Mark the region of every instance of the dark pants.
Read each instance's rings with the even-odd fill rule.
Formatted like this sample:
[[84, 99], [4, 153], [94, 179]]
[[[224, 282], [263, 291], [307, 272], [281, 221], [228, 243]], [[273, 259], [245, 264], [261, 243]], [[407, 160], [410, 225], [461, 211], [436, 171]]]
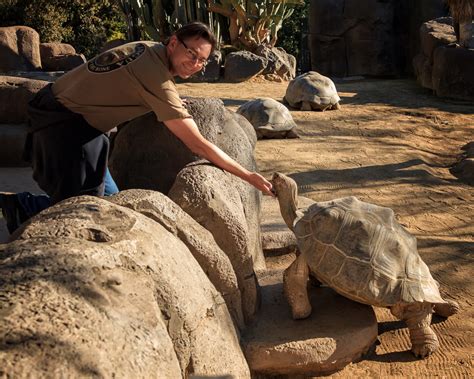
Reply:
[[107, 170], [109, 146], [109, 139], [104, 133], [90, 126], [82, 116], [67, 109], [55, 99], [50, 84], [40, 90], [29, 104], [28, 110], [30, 127], [25, 146], [24, 158], [31, 163], [33, 170], [33, 177], [43, 191], [49, 196], [49, 202], [45, 196], [37, 196], [27, 193], [19, 194], [18, 199], [26, 214], [30, 217], [51, 205], [70, 197], [82, 195], [103, 196], [105, 188], [105, 178], [108, 178], [109, 194], [117, 192], [116, 186]]

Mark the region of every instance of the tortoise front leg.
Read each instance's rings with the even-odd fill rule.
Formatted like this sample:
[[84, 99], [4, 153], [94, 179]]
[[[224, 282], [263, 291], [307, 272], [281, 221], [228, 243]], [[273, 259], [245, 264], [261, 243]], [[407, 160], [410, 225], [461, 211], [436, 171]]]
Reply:
[[391, 307], [391, 311], [393, 315], [405, 321], [409, 329], [412, 346], [411, 350], [416, 357], [424, 358], [433, 353], [439, 348], [439, 342], [437, 337], [430, 325], [433, 311], [433, 304], [424, 302], [426, 303], [415, 303], [401, 304]]
[[309, 276], [309, 268], [304, 257], [304, 254], [300, 254], [296, 259], [285, 271], [283, 276], [284, 294], [291, 308], [293, 319], [301, 319], [306, 318], [311, 314], [312, 308], [308, 296], [307, 283]]
[[458, 303], [454, 301], [450, 300], [449, 300], [445, 303], [438, 303], [434, 305], [434, 312], [440, 316], [445, 317], [447, 317], [446, 318], [458, 313], [460, 308]]

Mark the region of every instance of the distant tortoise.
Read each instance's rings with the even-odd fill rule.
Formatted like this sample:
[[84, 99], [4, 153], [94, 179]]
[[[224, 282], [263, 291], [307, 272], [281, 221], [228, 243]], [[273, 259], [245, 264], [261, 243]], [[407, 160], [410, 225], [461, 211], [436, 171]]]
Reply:
[[284, 99], [291, 107], [303, 110], [304, 111], [319, 110], [323, 111], [327, 109], [340, 109], [339, 101], [340, 101], [336, 88], [332, 80], [314, 71], [310, 71], [303, 74], [290, 81], [285, 94]]
[[267, 138], [299, 138], [295, 130], [296, 125], [288, 108], [279, 102], [271, 98], [259, 98], [248, 102], [239, 107], [237, 112], [245, 117], [253, 126], [256, 132], [258, 139]]
[[288, 226], [296, 235], [299, 249], [301, 253], [284, 274], [284, 291], [292, 311], [293, 319], [309, 317], [311, 310], [306, 288], [309, 272], [318, 280], [342, 295], [355, 301], [376, 306], [389, 307], [393, 315], [405, 321], [409, 328], [413, 354], [419, 357], [425, 357], [434, 352], [439, 346], [438, 338], [430, 327], [432, 310], [446, 318], [459, 310], [457, 303], [445, 301], [440, 295], [437, 282], [433, 279], [428, 268], [418, 254], [415, 237], [411, 235], [397, 222], [391, 209], [359, 201], [354, 197], [347, 197], [325, 202], [314, 203], [305, 209], [297, 209], [297, 186], [293, 179], [275, 172], [272, 181], [279, 203], [282, 216]]

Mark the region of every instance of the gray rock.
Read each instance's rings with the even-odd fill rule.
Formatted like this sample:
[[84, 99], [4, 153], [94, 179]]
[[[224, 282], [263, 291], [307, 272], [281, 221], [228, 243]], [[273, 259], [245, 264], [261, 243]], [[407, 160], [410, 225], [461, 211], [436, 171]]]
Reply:
[[432, 76], [432, 61], [423, 54], [421, 53], [416, 55], [413, 61], [413, 67], [415, 76], [418, 82], [421, 86], [429, 89], [433, 89]]
[[45, 81], [18, 77], [6, 76], [0, 76], [0, 123], [26, 123], [28, 118], [27, 111], [28, 103], [39, 90], [49, 83]]
[[104, 198], [110, 201], [138, 212], [150, 218], [159, 223], [167, 230], [178, 238], [185, 244], [215, 287], [221, 294], [226, 302], [229, 311], [238, 327], [242, 330], [244, 325], [241, 297], [236, 276], [229, 259], [216, 243], [211, 233], [199, 224], [170, 199], [158, 191], [138, 190], [121, 191], [116, 195]]
[[[199, 175], [190, 174], [177, 191], [175, 181], [179, 172], [187, 165], [198, 160], [164, 125], [157, 122], [155, 116], [151, 113], [132, 121], [119, 130], [115, 138], [110, 163], [111, 172], [120, 189], [140, 188], [157, 190], [166, 194], [212, 234], [221, 249], [228, 255], [238, 279], [247, 275], [254, 288], [243, 294], [240, 279], [239, 286], [241, 293], [245, 320], [252, 318], [258, 305], [258, 296], [253, 294], [249, 301], [249, 293], [258, 293], [253, 269], [265, 268], [260, 236], [260, 192], [245, 182], [206, 163], [204, 167], [220, 173], [219, 178], [211, 180], [205, 177], [196, 185]], [[220, 99], [188, 99], [187, 107], [205, 138], [214, 143], [243, 166], [252, 171], [256, 170], [253, 148], [256, 138], [251, 126], [243, 117], [226, 109]], [[239, 224], [227, 224], [227, 234], [223, 233], [223, 228], [217, 218], [206, 223], [200, 220], [205, 213], [213, 214], [215, 206], [229, 220], [239, 220]], [[248, 265], [245, 271], [238, 272], [232, 256], [239, 253]], [[231, 194], [220, 197], [219, 202], [207, 194], [222, 191]], [[229, 240], [233, 238], [237, 241], [230, 248], [220, 244], [220, 239]], [[198, 199], [195, 186], [205, 195], [203, 199]], [[188, 198], [184, 200], [183, 193], [189, 193]], [[255, 140], [250, 140], [249, 136], [254, 136]], [[252, 304], [246, 308], [245, 304]]]
[[463, 100], [474, 101], [474, 69], [474, 50], [454, 46], [450, 47], [441, 46], [434, 51], [432, 78], [433, 88], [438, 96], [459, 99]]
[[65, 55], [76, 55], [76, 50], [71, 44], [54, 42], [52, 43], [40, 43], [40, 52], [42, 63], [51, 58], [56, 56]]
[[255, 54], [264, 58], [268, 61], [267, 65], [262, 73], [265, 75], [269, 74], [273, 74], [278, 76], [285, 80], [290, 80], [295, 77], [296, 69], [296, 58], [292, 55], [287, 53], [284, 49], [280, 47], [276, 47], [270, 48], [263, 45], [259, 45], [256, 50]]
[[378, 330], [376, 318], [372, 307], [351, 301], [340, 296], [328, 288], [311, 288], [310, 299], [315, 311], [309, 318], [295, 322], [291, 318], [283, 296], [282, 273], [278, 271], [262, 278], [262, 310], [258, 320], [244, 335], [244, 350], [251, 370], [257, 374], [272, 376], [303, 377], [324, 376], [341, 369], [348, 364], [356, 361], [371, 348], [377, 339]]
[[236, 332], [224, 301], [204, 273], [186, 246], [175, 236], [158, 223], [132, 210], [118, 206], [100, 198], [83, 196], [66, 200], [44, 211], [29, 221], [16, 233], [14, 242], [1, 246], [0, 265], [2, 282], [0, 298], [2, 309], [7, 310], [0, 319], [1, 343], [9, 347], [0, 352], [0, 365], [7, 376], [50, 376], [52, 372], [65, 377], [74, 377], [83, 375], [109, 377], [156, 377], [157, 372], [166, 377], [184, 377], [192, 374], [215, 375], [225, 372], [243, 378], [249, 377], [249, 370], [241, 350]]
[[456, 177], [467, 184], [474, 185], [474, 158], [467, 157], [462, 159], [450, 168], [450, 172]]
[[39, 46], [40, 42], [39, 35], [34, 29], [24, 26], [11, 26], [9, 27], [0, 27], [0, 73], [18, 70], [23, 70], [28, 71], [41, 69], [41, 60]]
[[421, 51], [432, 63], [434, 51], [437, 47], [446, 45], [456, 42], [456, 38], [452, 24], [452, 17], [443, 17], [423, 23], [420, 30]]
[[227, 55], [225, 59], [224, 72], [224, 77], [226, 81], [235, 82], [242, 82], [250, 79], [263, 72], [268, 63], [266, 59], [248, 51], [239, 51]]
[[181, 171], [169, 193], [169, 197], [205, 228], [211, 232], [218, 245], [229, 257], [237, 277], [242, 298], [242, 309], [246, 323], [250, 323], [254, 318], [259, 307], [259, 289], [254, 270], [265, 270], [265, 263], [261, 246], [260, 231], [260, 194], [252, 190], [248, 184], [213, 166], [192, 164]]
[[51, 57], [45, 61], [43, 61], [43, 69], [50, 71], [68, 71], [73, 69], [76, 67], [81, 65], [86, 62], [86, 57], [82, 54], [73, 54], [69, 55], [58, 55]]

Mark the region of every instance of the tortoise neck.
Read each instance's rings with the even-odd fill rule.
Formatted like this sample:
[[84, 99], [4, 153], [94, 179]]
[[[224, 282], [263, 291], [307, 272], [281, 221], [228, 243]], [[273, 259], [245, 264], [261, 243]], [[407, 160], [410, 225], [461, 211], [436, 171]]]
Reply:
[[289, 229], [293, 231], [293, 225], [295, 220], [297, 216], [296, 210], [298, 205], [297, 196], [297, 190], [296, 186], [292, 186], [290, 190], [283, 194], [278, 194], [278, 199], [280, 207], [280, 211], [283, 219], [289, 228]]

